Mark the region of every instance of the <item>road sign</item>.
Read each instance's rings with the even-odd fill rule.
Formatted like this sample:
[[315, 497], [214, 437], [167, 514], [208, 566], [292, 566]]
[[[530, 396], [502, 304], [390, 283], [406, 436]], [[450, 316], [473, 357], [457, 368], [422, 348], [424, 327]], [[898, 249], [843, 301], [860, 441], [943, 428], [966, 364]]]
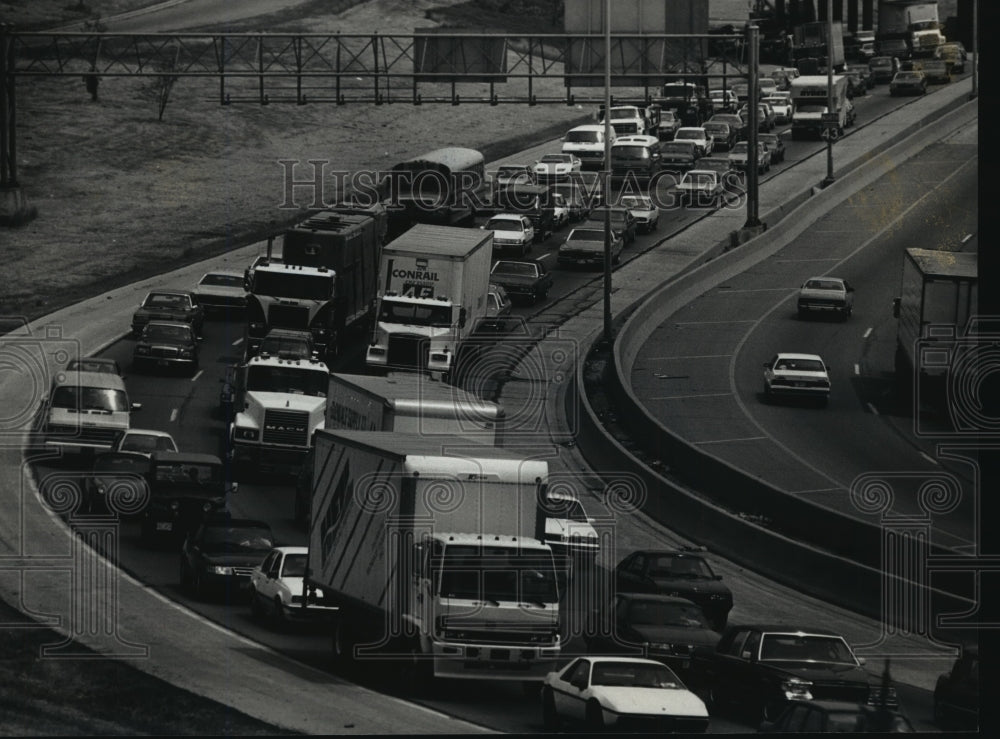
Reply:
[[833, 113], [823, 113], [821, 116], [821, 120], [823, 124], [827, 126], [836, 125], [839, 123], [839, 114], [835, 112]]
[[826, 141], [834, 141], [838, 140], [839, 136], [839, 132], [838, 127], [832, 126], [824, 129], [820, 134], [822, 139]]

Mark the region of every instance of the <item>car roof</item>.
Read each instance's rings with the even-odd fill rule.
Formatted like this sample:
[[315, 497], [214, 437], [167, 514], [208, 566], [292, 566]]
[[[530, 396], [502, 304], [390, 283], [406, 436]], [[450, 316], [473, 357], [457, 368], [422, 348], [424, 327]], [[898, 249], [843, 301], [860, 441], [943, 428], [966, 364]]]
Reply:
[[527, 217], [526, 215], [515, 213], [498, 213], [491, 215], [489, 221], [495, 218], [508, 219], [513, 219], [520, 220]]
[[194, 463], [222, 465], [220, 458], [210, 454], [186, 452], [157, 451], [153, 453], [151, 458], [153, 462]]
[[185, 296], [190, 297], [191, 293], [190, 291], [183, 290], [161, 289], [156, 289], [148, 292], [147, 297], [154, 295], [162, 295]]
[[657, 556], [661, 555], [684, 556], [703, 557], [707, 554], [707, 550], [701, 549], [638, 549], [626, 556], [629, 557], [639, 554], [646, 556]]
[[700, 126], [689, 126], [685, 127], [678, 128], [678, 133], [685, 131], [702, 131], [704, 127]]
[[718, 176], [718, 171], [711, 169], [692, 169], [685, 173], [685, 177], [692, 175], [698, 175], [702, 174], [709, 175], [716, 177]]
[[57, 379], [55, 383], [55, 387], [62, 387], [66, 386], [75, 387], [88, 387], [106, 389], [125, 390], [125, 386], [124, 382], [120, 376], [112, 373], [91, 371], [79, 371], [72, 375], [64, 376], [61, 380]]
[[727, 627], [726, 632], [731, 633], [746, 630], [759, 631], [763, 633], [794, 634], [825, 636], [831, 636], [843, 638], [843, 635], [839, 633], [826, 628], [820, 628], [809, 626], [805, 627], [799, 626], [791, 626], [787, 624], [774, 624], [766, 622], [762, 623], [740, 624]]
[[570, 129], [570, 131], [595, 131], [604, 132], [605, 128], [603, 124], [584, 124]]
[[155, 429], [137, 428], [133, 427], [123, 431], [123, 436], [131, 434], [142, 434], [173, 439], [172, 435], [168, 432]]
[[547, 498], [551, 500], [566, 500], [579, 501], [579, 497], [569, 491], [562, 490], [547, 491]]
[[271, 551], [277, 551], [287, 555], [290, 554], [308, 554], [309, 549], [305, 546], [274, 546]]
[[648, 665], [654, 665], [660, 667], [664, 667], [663, 663], [658, 661], [649, 659], [636, 657], [614, 656], [609, 655], [607, 656], [592, 655], [589, 654], [585, 655], [581, 655], [581, 658], [587, 659], [594, 663], [612, 662], [613, 663], [632, 663]]
[[779, 352], [777, 355], [778, 358], [789, 359], [813, 359], [822, 361], [820, 356], [815, 354], [797, 353], [787, 353]]
[[238, 277], [242, 279], [244, 277], [244, 273], [240, 271], [232, 270], [211, 270], [203, 275], [202, 279], [209, 276], [214, 275], [224, 276], [231, 277]]
[[616, 146], [620, 144], [654, 144], [659, 143], [659, 139], [655, 136], [643, 135], [628, 135], [616, 138], [616, 139], [612, 146]]

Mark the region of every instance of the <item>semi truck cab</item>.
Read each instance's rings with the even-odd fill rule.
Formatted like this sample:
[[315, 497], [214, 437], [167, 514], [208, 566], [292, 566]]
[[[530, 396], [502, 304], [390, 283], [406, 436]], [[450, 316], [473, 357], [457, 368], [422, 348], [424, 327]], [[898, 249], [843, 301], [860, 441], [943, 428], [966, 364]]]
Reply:
[[379, 300], [375, 334], [367, 350], [366, 361], [369, 366], [377, 369], [399, 367], [446, 373], [452, 369], [457, 349], [455, 340], [466, 323], [466, 312], [447, 298], [419, 298], [388, 293]]

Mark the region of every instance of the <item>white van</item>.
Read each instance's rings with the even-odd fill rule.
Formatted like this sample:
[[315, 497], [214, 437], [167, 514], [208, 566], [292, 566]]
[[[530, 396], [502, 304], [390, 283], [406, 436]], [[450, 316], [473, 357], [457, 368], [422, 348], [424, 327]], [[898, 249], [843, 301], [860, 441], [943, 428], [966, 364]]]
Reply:
[[124, 382], [120, 376], [105, 372], [65, 371], [53, 383], [50, 394], [44, 401], [45, 425], [43, 430], [46, 448], [60, 449], [65, 453], [88, 453], [111, 450], [122, 434], [130, 428], [130, 413], [140, 409], [142, 404], [130, 403]]
[[[580, 158], [582, 163], [582, 168], [600, 170], [604, 164], [605, 143], [604, 136], [605, 128], [604, 124], [588, 124], [573, 128], [563, 137], [562, 152], [574, 154]], [[616, 135], [612, 127], [611, 132], [611, 143], [615, 141]]]

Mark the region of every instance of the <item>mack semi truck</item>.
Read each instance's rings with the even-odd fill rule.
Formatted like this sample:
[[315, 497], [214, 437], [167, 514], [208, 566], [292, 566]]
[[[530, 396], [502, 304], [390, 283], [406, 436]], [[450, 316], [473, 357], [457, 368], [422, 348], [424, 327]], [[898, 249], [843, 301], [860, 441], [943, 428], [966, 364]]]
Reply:
[[353, 212], [327, 211], [318, 213], [284, 233], [280, 257], [273, 254], [271, 241], [265, 255], [258, 258], [245, 272], [247, 288], [246, 354], [252, 357], [270, 329], [277, 328], [311, 331], [319, 356], [325, 360], [336, 357], [350, 331], [363, 336], [368, 326], [376, 290], [376, 280], [381, 246], [387, 224], [384, 213], [344, 206]]
[[557, 575], [551, 548], [542, 541], [544, 514], [538, 503], [547, 483], [548, 467], [544, 461], [526, 459], [505, 450], [480, 445], [458, 436], [431, 439], [417, 434], [323, 430], [316, 435], [307, 582], [322, 589], [339, 608], [332, 639], [334, 659], [348, 668], [374, 669], [387, 664], [419, 671], [412, 684], [431, 677], [539, 681], [557, 664], [561, 649]]
[[375, 372], [391, 369], [416, 370], [448, 377], [456, 366], [461, 346], [486, 314], [493, 239], [493, 231], [423, 224], [417, 224], [383, 248], [374, 332], [366, 353], [366, 365]]
[[930, 57], [945, 40], [939, 19], [937, 2], [924, 0], [878, 0], [878, 19], [876, 33], [876, 45], [882, 49], [881, 53], [886, 53], [887, 44], [903, 41], [910, 55], [914, 57]]

